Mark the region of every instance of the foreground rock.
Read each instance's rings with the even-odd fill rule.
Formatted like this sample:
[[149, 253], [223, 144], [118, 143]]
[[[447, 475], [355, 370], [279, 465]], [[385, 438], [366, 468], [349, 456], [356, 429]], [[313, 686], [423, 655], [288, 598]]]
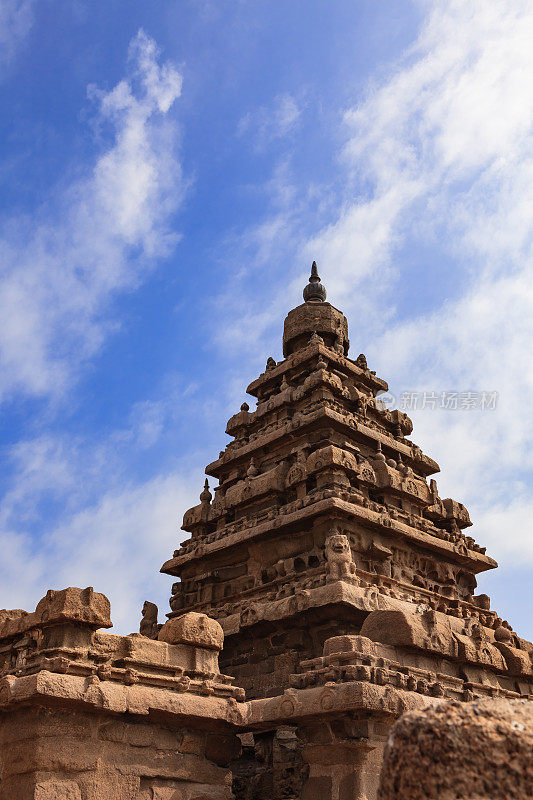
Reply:
[[392, 730], [386, 749], [380, 787], [379, 800], [481, 800], [526, 800], [533, 797], [533, 704], [525, 700], [504, 701], [500, 700], [482, 700], [469, 703], [445, 703], [421, 712], [414, 712], [404, 715]]

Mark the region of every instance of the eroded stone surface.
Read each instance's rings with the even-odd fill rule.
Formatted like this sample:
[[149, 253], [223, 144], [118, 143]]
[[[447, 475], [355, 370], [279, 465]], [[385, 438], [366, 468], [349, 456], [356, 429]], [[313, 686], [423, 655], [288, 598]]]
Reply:
[[484, 699], [467, 704], [447, 703], [423, 711], [406, 714], [393, 728], [386, 747], [379, 796], [380, 800], [496, 800], [511, 800], [533, 798], [533, 705], [526, 700], [505, 701]]
[[173, 644], [187, 644], [218, 651], [222, 649], [224, 637], [223, 629], [218, 622], [201, 613], [190, 612], [179, 617], [170, 619], [159, 631], [158, 639]]

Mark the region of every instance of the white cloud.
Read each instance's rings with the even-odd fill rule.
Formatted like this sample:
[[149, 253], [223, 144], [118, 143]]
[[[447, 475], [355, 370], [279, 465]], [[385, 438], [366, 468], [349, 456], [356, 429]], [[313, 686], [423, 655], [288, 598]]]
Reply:
[[[31, 609], [48, 588], [91, 585], [111, 598], [113, 623], [120, 632], [137, 630], [143, 600], [149, 599], [158, 604], [162, 620], [167, 611], [172, 578], [157, 574], [161, 564], [170, 557], [185, 535], [180, 530], [181, 516], [186, 509], [196, 504], [203, 484], [202, 466], [209, 458], [194, 453], [164, 460], [158, 452], [158, 467], [150, 469], [145, 451], [176, 431], [176, 407], [181, 408], [181, 423], [188, 425], [183, 400], [192, 390], [186, 386], [181, 393], [175, 388], [163, 399], [134, 403], [127, 425], [98, 438], [73, 437], [65, 433], [47, 434], [18, 442], [8, 454], [11, 466], [0, 508], [0, 545], [3, 555], [0, 565], [1, 602], [4, 606]], [[148, 469], [147, 478], [135, 471], [136, 461], [143, 460], [142, 474]], [[190, 413], [194, 418], [201, 412], [195, 404]]]
[[[198, 451], [198, 443], [182, 445], [201, 418], [203, 427], [212, 425], [212, 417], [221, 417], [220, 404], [225, 403], [226, 389], [215, 398], [200, 397], [195, 384], [185, 384], [175, 375], [167, 375], [149, 398], [134, 402], [121, 427], [87, 435], [73, 435], [61, 429], [18, 441], [3, 453], [6, 462], [5, 487], [0, 504], [0, 581], [2, 606], [31, 609], [48, 588], [90, 585], [110, 597], [115, 630], [125, 633], [138, 629], [142, 601], [148, 599], [158, 604], [162, 622], [167, 611], [173, 577], [159, 575], [159, 569], [187, 535], [179, 529], [184, 510], [198, 503], [204, 480], [203, 467], [215, 454]], [[220, 420], [218, 430], [222, 436], [223, 425]]]
[[35, 0], [2, 0], [0, 7], [0, 64], [4, 66], [11, 61], [22, 43], [27, 36], [33, 24], [33, 8]]
[[[108, 308], [116, 292], [136, 287], [156, 258], [168, 255], [178, 239], [172, 230], [172, 216], [184, 192], [181, 171], [175, 152], [176, 127], [165, 117], [181, 91], [181, 77], [171, 64], [159, 65], [156, 44], [141, 31], [130, 45], [128, 77], [107, 92], [90, 87], [89, 94], [99, 107], [96, 122], [102, 137], [111, 129], [113, 142], [100, 153], [84, 179], [50, 196], [48, 204], [31, 218], [4, 221], [0, 246], [0, 284], [3, 324], [0, 333], [1, 391], [6, 394], [58, 396], [69, 386], [83, 360], [95, 352], [113, 323]], [[16, 443], [9, 454], [11, 468], [0, 511], [0, 540], [3, 555], [0, 576], [4, 604], [31, 608], [49, 587], [92, 585], [110, 596], [115, 627], [124, 632], [137, 629], [142, 603], [147, 597], [159, 603], [162, 615], [167, 611], [171, 579], [156, 572], [180, 541], [178, 513], [196, 502], [202, 483], [194, 468], [174, 462], [165, 473], [142, 479], [130, 477], [129, 461], [158, 442], [178, 413], [179, 401], [193, 387], [181, 387], [167, 376], [164, 396], [135, 403], [125, 428], [109, 432], [105, 439], [87, 441], [80, 436], [47, 433]]]
[[292, 95], [287, 93], [276, 96], [270, 106], [261, 106], [256, 109], [247, 112], [239, 121], [237, 132], [239, 136], [247, 137], [252, 143], [255, 149], [262, 149], [275, 140], [285, 137], [295, 129], [302, 114], [302, 110]]
[[[418, 39], [393, 76], [372, 90], [364, 103], [344, 117], [351, 133], [343, 155], [348, 169], [362, 172], [373, 188], [369, 197], [355, 201], [310, 244], [335, 271], [330, 296], [349, 312], [359, 308], [361, 293], [375, 313], [363, 316], [371, 360], [397, 395], [403, 390], [498, 390], [498, 408], [490, 412], [414, 412], [414, 437], [444, 468], [439, 482], [445, 491], [472, 505], [476, 536], [502, 558], [533, 560], [525, 526], [528, 504], [523, 501], [524, 486], [531, 484], [533, 442], [528, 419], [528, 402], [533, 393], [533, 373], [528, 354], [533, 335], [532, 242], [531, 206], [533, 198], [533, 88], [524, 77], [533, 72], [533, 11], [529, 3], [442, 2], [427, 4], [427, 18]], [[395, 322], [389, 315], [400, 275], [392, 268], [400, 244], [406, 245], [403, 260], [422, 241], [435, 249], [434, 261], [444, 260], [456, 274], [455, 285], [430, 262], [432, 294], [427, 296], [428, 313]], [[388, 300], [384, 326], [378, 315], [385, 287]], [[412, 290], [416, 294], [417, 275], [409, 274]], [[366, 280], [367, 270], [374, 273], [374, 286]], [[372, 223], [374, 209], [379, 208], [378, 223]]]
[[3, 555], [0, 576], [3, 603], [9, 607], [20, 607], [31, 610], [48, 588], [91, 585], [111, 599], [113, 624], [117, 632], [127, 633], [138, 629], [143, 600], [149, 599], [159, 605], [161, 621], [167, 612], [172, 578], [158, 575], [159, 566], [168, 559], [183, 537], [180, 527], [179, 513], [198, 502], [199, 477], [179, 471], [171, 471], [144, 482], [115, 488], [103, 493], [99, 499], [63, 516], [61, 523], [51, 530], [46, 530], [40, 539], [10, 528], [0, 531], [0, 543]]
[[181, 92], [181, 77], [171, 64], [158, 65], [156, 44], [141, 30], [130, 46], [128, 76], [107, 93], [92, 87], [90, 93], [98, 105], [98, 124], [112, 128], [113, 143], [100, 154], [84, 179], [52, 194], [45, 205], [31, 217], [4, 220], [0, 230], [0, 312], [3, 322], [0, 332], [0, 397], [19, 394], [57, 397], [69, 386], [82, 362], [96, 352], [113, 323], [108, 309], [116, 293], [136, 286], [157, 259], [168, 255], [178, 240], [171, 227], [171, 218], [182, 196], [183, 186], [180, 165], [175, 155], [175, 127], [165, 116]]
[[138, 485], [126, 486], [120, 491], [105, 493], [95, 505], [79, 511], [55, 530], [48, 544], [47, 567], [55, 585], [92, 585], [110, 598], [112, 605], [112, 618], [116, 629], [125, 632], [137, 630], [143, 601], [147, 598], [159, 605], [161, 621], [169, 610], [168, 603], [173, 578], [158, 575], [159, 568], [172, 554], [186, 534], [180, 531], [181, 520], [180, 513], [198, 502], [200, 480], [180, 472], [170, 472]]
[[[465, 248], [474, 248], [473, 256], [479, 260], [481, 248], [494, 267], [507, 266], [510, 258], [531, 234], [527, 211], [531, 196], [531, 141], [533, 110], [533, 87], [525, 78], [533, 70], [533, 56], [530, 44], [533, 34], [533, 13], [529, 4], [516, 0], [489, 4], [478, 0], [471, 3], [453, 2], [426, 3], [427, 17], [417, 40], [389, 80], [371, 89], [365, 102], [344, 114], [350, 136], [344, 148], [344, 165], [373, 186], [369, 197], [360, 197], [343, 209], [337, 220], [308, 245], [334, 272], [333, 286], [337, 302], [354, 309], [353, 278], [365, 278], [368, 271], [379, 271], [382, 290], [384, 277], [395, 278], [395, 272], [390, 272], [391, 255], [409, 231], [411, 237], [450, 236], [449, 247], [459, 259]], [[363, 284], [358, 296], [368, 288]]]
[[533, 540], [530, 534], [533, 515], [533, 502], [531, 494], [523, 491], [506, 502], [474, 507], [479, 530], [483, 530], [484, 541], [492, 551], [497, 552], [502, 564], [506, 567], [512, 567], [529, 568], [533, 561]]

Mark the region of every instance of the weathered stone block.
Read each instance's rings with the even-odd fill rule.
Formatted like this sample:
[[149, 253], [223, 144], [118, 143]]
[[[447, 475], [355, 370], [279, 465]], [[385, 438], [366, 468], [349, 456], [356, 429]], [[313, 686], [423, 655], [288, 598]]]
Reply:
[[90, 587], [83, 589], [71, 587], [61, 590], [49, 590], [44, 598], [38, 603], [35, 613], [36, 617], [40, 622], [49, 624], [53, 622], [72, 621], [81, 622], [99, 628], [113, 627], [110, 617], [110, 604], [108, 598], [103, 594], [96, 592]]
[[379, 795], [380, 800], [478, 800], [485, 798], [492, 800], [504, 800], [533, 797], [533, 703], [526, 700], [482, 700], [469, 703], [446, 703], [419, 713], [412, 712], [403, 716], [393, 728], [385, 752]]
[[36, 785], [34, 796], [35, 800], [82, 800], [82, 796], [80, 788], [77, 782], [73, 780], [54, 780], [39, 781]]
[[165, 623], [159, 632], [158, 639], [171, 644], [189, 644], [201, 648], [205, 648], [219, 651], [223, 648], [224, 636], [223, 631], [219, 623], [203, 614], [190, 612], [179, 617], [172, 618]]
[[369, 638], [362, 636], [343, 635], [339, 636], [331, 637], [325, 641], [323, 649], [323, 655], [327, 656], [333, 653], [346, 652], [358, 652], [364, 654], [375, 654], [375, 644]]

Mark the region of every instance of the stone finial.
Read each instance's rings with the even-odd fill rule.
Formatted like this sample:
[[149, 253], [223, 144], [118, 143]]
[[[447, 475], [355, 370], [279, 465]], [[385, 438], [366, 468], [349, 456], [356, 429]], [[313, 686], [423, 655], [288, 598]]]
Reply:
[[208, 479], [206, 477], [204, 485], [204, 488], [200, 495], [200, 500], [202, 505], [209, 505], [212, 499], [212, 495], [209, 489]]
[[377, 460], [385, 462], [386, 461], [386, 457], [384, 455], [382, 451], [381, 443], [378, 439], [376, 455], [374, 456], [374, 460]]
[[494, 639], [498, 642], [504, 642], [502, 643], [510, 642], [513, 638], [511, 630], [502, 624], [495, 629], [494, 635]]
[[252, 457], [251, 461], [246, 473], [249, 478], [254, 477], [258, 474], [258, 470], [256, 466], [254, 458]]
[[311, 271], [310, 279], [308, 284], [303, 291], [303, 297], [305, 302], [315, 301], [316, 302], [324, 302], [326, 299], [326, 288], [321, 284], [318, 272], [316, 261], [313, 261]]

